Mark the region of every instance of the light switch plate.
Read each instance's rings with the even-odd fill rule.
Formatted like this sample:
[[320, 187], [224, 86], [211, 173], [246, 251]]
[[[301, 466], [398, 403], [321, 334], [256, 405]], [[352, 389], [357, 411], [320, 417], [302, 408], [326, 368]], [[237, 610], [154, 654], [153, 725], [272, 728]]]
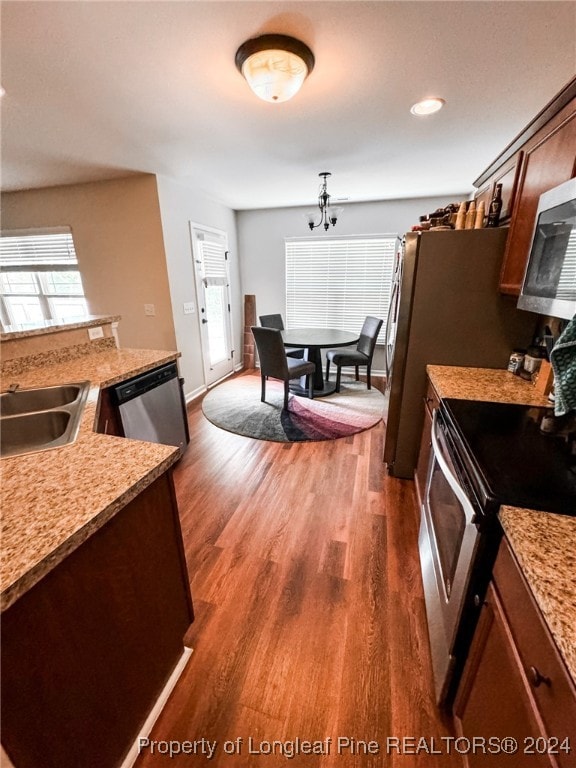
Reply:
[[101, 326], [96, 327], [88, 328], [88, 335], [90, 340], [95, 340], [104, 337], [104, 332]]
[[144, 304], [144, 311], [146, 316], [155, 316], [155, 305], [153, 304]]
[[185, 315], [189, 314], [193, 314], [195, 311], [195, 307], [194, 302], [184, 302], [183, 305], [183, 310]]

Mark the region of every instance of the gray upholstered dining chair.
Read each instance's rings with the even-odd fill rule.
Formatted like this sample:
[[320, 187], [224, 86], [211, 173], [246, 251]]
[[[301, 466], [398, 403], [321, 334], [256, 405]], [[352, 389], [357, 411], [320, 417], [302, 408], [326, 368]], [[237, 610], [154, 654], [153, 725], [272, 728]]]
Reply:
[[327, 350], [326, 377], [327, 382], [329, 378], [331, 361], [337, 367], [336, 392], [340, 392], [341, 372], [343, 366], [355, 366], [355, 379], [359, 382], [359, 366], [367, 367], [367, 388], [371, 390], [371, 370], [372, 360], [377, 339], [383, 320], [372, 316], [367, 316], [363, 324], [356, 350], [336, 349]]
[[[259, 320], [262, 327], [272, 328], [280, 330], [284, 330], [285, 326], [284, 327], [283, 319], [281, 314], [271, 314], [269, 315], [260, 315]], [[305, 357], [305, 348], [292, 348], [284, 350], [287, 357], [302, 359]]]
[[308, 396], [313, 399], [315, 363], [286, 357], [280, 329], [257, 327], [251, 327], [254, 338], [260, 363], [261, 385], [261, 401], [265, 403], [266, 387], [266, 381], [268, 377], [282, 380], [284, 384], [284, 409], [288, 409], [289, 381], [305, 375], [308, 376]]

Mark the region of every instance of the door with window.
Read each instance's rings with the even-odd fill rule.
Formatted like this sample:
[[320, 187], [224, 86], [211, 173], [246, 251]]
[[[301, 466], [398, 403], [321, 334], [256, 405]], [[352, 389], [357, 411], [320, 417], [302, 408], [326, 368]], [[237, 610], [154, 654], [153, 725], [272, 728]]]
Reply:
[[210, 386], [233, 371], [233, 355], [227, 235], [218, 230], [191, 224], [192, 245], [195, 270], [197, 299], [200, 320], [202, 351], [206, 385]]

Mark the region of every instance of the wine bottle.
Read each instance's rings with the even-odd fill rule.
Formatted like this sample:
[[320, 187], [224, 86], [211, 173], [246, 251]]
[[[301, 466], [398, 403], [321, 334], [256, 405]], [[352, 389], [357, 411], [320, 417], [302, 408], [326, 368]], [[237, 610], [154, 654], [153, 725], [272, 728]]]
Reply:
[[487, 227], [497, 227], [499, 223], [502, 206], [502, 184], [496, 184], [494, 195], [489, 205]]

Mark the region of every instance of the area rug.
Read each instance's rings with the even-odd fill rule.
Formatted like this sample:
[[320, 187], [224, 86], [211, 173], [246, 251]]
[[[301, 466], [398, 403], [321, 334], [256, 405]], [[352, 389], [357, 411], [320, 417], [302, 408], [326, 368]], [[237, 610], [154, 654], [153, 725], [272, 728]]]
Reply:
[[260, 376], [244, 375], [222, 383], [209, 392], [203, 400], [202, 409], [206, 418], [216, 426], [228, 431], [252, 438], [280, 442], [321, 441], [345, 437], [370, 428], [381, 420], [384, 407], [384, 396], [376, 389], [367, 390], [366, 383], [343, 379], [340, 393], [312, 400], [290, 394], [288, 411], [283, 409], [283, 383], [269, 378], [266, 388], [266, 403], [260, 401], [261, 387]]

